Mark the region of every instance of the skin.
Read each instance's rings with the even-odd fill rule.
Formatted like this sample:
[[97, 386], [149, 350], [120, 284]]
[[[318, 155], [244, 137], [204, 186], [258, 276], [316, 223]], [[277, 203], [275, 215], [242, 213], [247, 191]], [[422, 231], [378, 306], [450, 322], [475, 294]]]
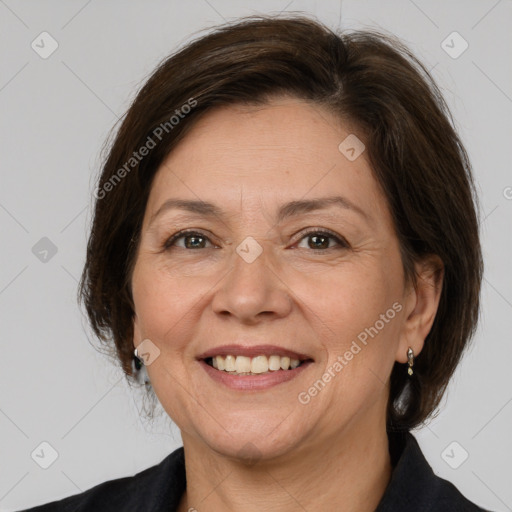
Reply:
[[[337, 149], [341, 141], [356, 131], [319, 106], [296, 98], [278, 97], [263, 106], [225, 106], [209, 111], [174, 149], [155, 176], [145, 214], [132, 283], [135, 308], [134, 347], [148, 338], [161, 352], [147, 368], [152, 385], [165, 410], [181, 430], [186, 456], [187, 488], [178, 510], [218, 511], [245, 510], [320, 510], [373, 511], [384, 493], [392, 472], [385, 426], [390, 374], [395, 362], [406, 363], [408, 346], [418, 355], [433, 322], [440, 297], [442, 273], [432, 271], [439, 260], [434, 256], [417, 263], [417, 289], [405, 282], [399, 247], [387, 203], [373, 176], [365, 154], [351, 162]], [[266, 390], [236, 391], [214, 381], [197, 361], [197, 356], [211, 348], [230, 343], [278, 345], [307, 354], [315, 361], [296, 378]], [[374, 324], [396, 302], [403, 307], [335, 376], [306, 405], [298, 402], [298, 394], [308, 390], [348, 350], [358, 334]], [[341, 194], [364, 212], [333, 206], [276, 222], [277, 208], [286, 201], [326, 197]], [[175, 209], [165, 211], [150, 222], [162, 204], [169, 198], [211, 201], [225, 212], [220, 216], [209, 217]], [[250, 264], [235, 249], [249, 235], [259, 243], [263, 252]], [[182, 238], [167, 250], [162, 248], [170, 236], [183, 229], [200, 230], [199, 248], [190, 248], [191, 239]], [[306, 228], [328, 229], [349, 243], [348, 248], [331, 239], [319, 244], [305, 233]]]

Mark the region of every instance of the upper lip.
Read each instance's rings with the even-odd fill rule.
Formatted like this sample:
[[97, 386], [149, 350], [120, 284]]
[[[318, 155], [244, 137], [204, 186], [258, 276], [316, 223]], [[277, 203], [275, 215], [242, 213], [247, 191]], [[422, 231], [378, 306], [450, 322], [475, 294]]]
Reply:
[[278, 355], [282, 357], [290, 357], [290, 359], [297, 359], [301, 361], [314, 359], [308, 355], [274, 345], [250, 345], [252, 346], [233, 344], [214, 347], [196, 357], [199, 359], [205, 359], [217, 356], [228, 356], [226, 355], [238, 356], [255, 357], [261, 355]]

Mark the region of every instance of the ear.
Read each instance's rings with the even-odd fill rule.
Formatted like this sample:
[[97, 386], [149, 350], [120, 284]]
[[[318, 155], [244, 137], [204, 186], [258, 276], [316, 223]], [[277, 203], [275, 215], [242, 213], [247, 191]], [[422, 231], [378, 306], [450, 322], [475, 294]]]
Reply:
[[412, 283], [407, 288], [405, 297], [404, 320], [398, 348], [395, 358], [399, 363], [407, 363], [407, 348], [411, 347], [416, 357], [423, 348], [425, 340], [432, 327], [440, 300], [444, 275], [444, 264], [438, 255], [428, 255], [415, 264], [416, 284]]

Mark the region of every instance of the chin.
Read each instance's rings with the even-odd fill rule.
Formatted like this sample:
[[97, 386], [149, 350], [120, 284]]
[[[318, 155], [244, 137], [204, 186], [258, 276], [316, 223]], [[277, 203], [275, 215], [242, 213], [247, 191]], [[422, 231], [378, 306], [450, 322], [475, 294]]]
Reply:
[[[271, 417], [264, 415], [246, 415], [242, 417], [238, 416], [236, 419], [224, 417], [217, 423], [211, 420], [195, 427], [196, 437], [200, 437], [203, 443], [210, 449], [220, 455], [249, 464], [254, 464], [260, 461], [269, 461], [273, 459], [297, 452], [297, 449], [306, 438], [306, 425], [292, 419], [292, 415], [284, 416], [275, 414]], [[231, 428], [224, 429], [221, 425], [231, 425]]]
[[218, 454], [223, 456], [249, 465], [253, 465], [262, 462], [268, 462], [278, 458], [285, 457], [289, 454], [292, 454], [297, 444], [298, 440], [292, 440], [283, 438], [279, 439], [265, 440], [256, 440], [256, 444], [247, 436], [240, 436], [240, 438], [232, 438], [220, 440], [206, 440], [209, 447]]

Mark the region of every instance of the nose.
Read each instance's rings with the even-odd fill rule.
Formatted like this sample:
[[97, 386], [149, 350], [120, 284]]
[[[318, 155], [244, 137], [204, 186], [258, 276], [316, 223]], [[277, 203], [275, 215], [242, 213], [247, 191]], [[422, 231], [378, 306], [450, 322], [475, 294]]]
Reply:
[[250, 263], [246, 261], [234, 251], [232, 268], [222, 280], [212, 300], [212, 306], [215, 313], [225, 316], [231, 316], [246, 324], [256, 324], [267, 318], [282, 318], [288, 315], [292, 308], [292, 301], [289, 288], [281, 279], [275, 267], [271, 265], [270, 255], [264, 250], [255, 260]]

